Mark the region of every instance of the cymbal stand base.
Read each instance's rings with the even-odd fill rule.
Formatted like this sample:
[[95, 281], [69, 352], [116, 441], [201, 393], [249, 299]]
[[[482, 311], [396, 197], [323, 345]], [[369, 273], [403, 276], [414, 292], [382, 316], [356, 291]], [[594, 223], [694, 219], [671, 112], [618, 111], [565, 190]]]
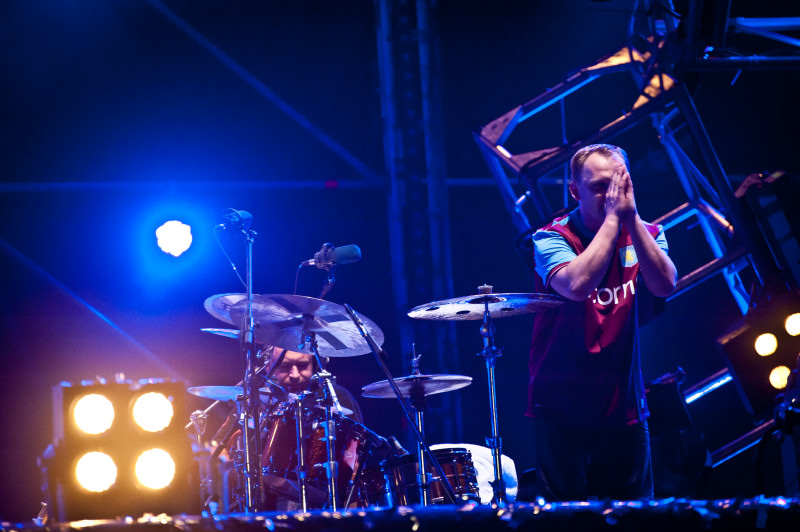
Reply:
[[480, 330], [484, 343], [484, 348], [477, 354], [484, 357], [486, 363], [489, 392], [491, 423], [491, 436], [486, 438], [486, 443], [492, 452], [495, 480], [490, 482], [494, 491], [493, 504], [503, 507], [507, 505], [505, 483], [503, 479], [501, 462], [502, 452], [502, 440], [499, 434], [496, 394], [495, 366], [496, 360], [502, 353], [494, 344], [494, 327], [492, 323], [487, 302], [485, 304], [484, 318]]

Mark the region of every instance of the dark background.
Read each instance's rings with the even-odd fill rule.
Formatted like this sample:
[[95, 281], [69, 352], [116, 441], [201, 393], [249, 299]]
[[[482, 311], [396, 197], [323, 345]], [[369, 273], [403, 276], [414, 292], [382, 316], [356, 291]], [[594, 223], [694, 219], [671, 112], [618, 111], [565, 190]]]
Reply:
[[[379, 175], [385, 175], [373, 2], [268, 1], [103, 0], [0, 2], [0, 117], [0, 271], [0, 428], [0, 518], [28, 519], [38, 512], [40, 497], [36, 458], [52, 439], [51, 388], [61, 382], [124, 374], [130, 378], [175, 377], [190, 385], [234, 385], [243, 375], [243, 362], [235, 341], [201, 332], [202, 327], [226, 327], [202, 309], [207, 296], [244, 290], [214, 241], [212, 229], [227, 207], [251, 212], [256, 230], [254, 292], [291, 294], [298, 262], [312, 257], [323, 242], [360, 245], [364, 259], [339, 269], [329, 300], [348, 303], [382, 327], [394, 376], [408, 374], [411, 345], [399, 345], [389, 268], [387, 191], [371, 185], [313, 134], [286, 115], [289, 107]], [[463, 184], [449, 188], [454, 295], [471, 295], [481, 283], [493, 284], [497, 292], [532, 292], [532, 277], [514, 250], [515, 231], [470, 132], [562, 81], [568, 72], [617, 49], [624, 41], [633, 1], [448, 1], [437, 3], [441, 52], [446, 174]], [[798, 70], [701, 72], [692, 81], [692, 94], [723, 166], [735, 180], [756, 171], [797, 170]], [[673, 300], [664, 316], [641, 332], [646, 380], [682, 366], [689, 386], [726, 365], [713, 339], [741, 316], [719, 275]], [[506, 450], [521, 470], [528, 466], [523, 418], [530, 316], [498, 321], [500, 427]], [[685, 201], [653, 129], [644, 123], [614, 140], [629, 151], [639, 210], [645, 219], [655, 218]], [[488, 403], [478, 324], [456, 323], [458, 346], [448, 365], [475, 381], [460, 392], [463, 441], [480, 444], [489, 431]], [[618, 88], [609, 82], [566, 110], [571, 133], [590, 132], [623, 111], [598, 116], [602, 103], [619, 97]], [[678, 270], [684, 274], [708, 259], [698, 228], [684, 225], [667, 234]], [[173, 216], [193, 224], [194, 246], [177, 260], [155, 248], [154, 228]], [[372, 357], [333, 360], [330, 370], [353, 392], [382, 377]], [[712, 448], [728, 442], [730, 426], [750, 423], [735, 403], [727, 410], [697, 412]], [[393, 402], [362, 398], [366, 425], [383, 434], [401, 434], [400, 410]], [[263, 86], [250, 83], [175, 26], [157, 6], [165, 6]], [[741, 462], [721, 485], [700, 495], [717, 497], [747, 495], [752, 489], [750, 462]], [[732, 2], [741, 16], [792, 15], [779, 3]], [[558, 115], [550, 112], [531, 137], [545, 146], [560, 142]], [[318, 296], [325, 275], [314, 268], [301, 270], [298, 294]], [[244, 268], [242, 242], [223, 241], [240, 270]], [[204, 408], [208, 402], [192, 397], [191, 408]]]

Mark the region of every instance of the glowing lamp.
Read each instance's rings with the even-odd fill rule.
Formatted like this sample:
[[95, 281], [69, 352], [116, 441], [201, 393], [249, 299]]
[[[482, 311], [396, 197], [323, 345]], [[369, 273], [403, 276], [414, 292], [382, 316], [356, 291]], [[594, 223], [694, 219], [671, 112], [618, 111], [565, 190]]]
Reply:
[[54, 441], [40, 459], [45, 481], [43, 488], [47, 498], [48, 517], [56, 523], [87, 519], [113, 519], [153, 514], [198, 513], [199, 505], [195, 490], [198, 485], [196, 465], [191, 454], [190, 440], [184, 429], [185, 411], [185, 388], [181, 383], [151, 379], [135, 382], [63, 384], [54, 388], [53, 398], [54, 416]]
[[788, 383], [788, 379], [792, 371], [786, 366], [781, 365], [774, 368], [771, 370], [769, 377], [770, 384], [777, 390], [782, 390], [786, 387]]
[[179, 256], [191, 247], [192, 240], [191, 227], [177, 220], [172, 220], [164, 223], [156, 230], [157, 244], [162, 251], [175, 257]]
[[800, 313], [793, 313], [786, 318], [785, 323], [785, 329], [787, 333], [791, 336], [796, 336], [800, 335]]
[[170, 453], [162, 449], [154, 448], [144, 452], [138, 457], [135, 467], [135, 472], [137, 480], [144, 486], [150, 489], [157, 490], [167, 487], [172, 481], [175, 476], [176, 469], [175, 462]]
[[88, 434], [101, 434], [109, 429], [112, 425], [114, 418], [114, 408], [110, 400], [101, 394], [91, 393], [84, 396], [77, 400], [73, 409], [73, 419], [77, 427]]
[[148, 392], [140, 396], [135, 400], [132, 412], [133, 418], [138, 425], [143, 429], [149, 432], [158, 432], [168, 427], [172, 420], [174, 412], [172, 403], [164, 394], [156, 392]]
[[83, 488], [92, 492], [103, 492], [107, 490], [116, 482], [117, 474], [117, 468], [112, 458], [107, 454], [96, 451], [85, 453], [77, 462], [75, 468], [75, 474], [78, 484]]
[[800, 353], [800, 293], [786, 292], [761, 301], [750, 310], [746, 316], [736, 323], [722, 336], [717, 339], [717, 343], [727, 357], [734, 380], [746, 404], [757, 419], [762, 420], [772, 416], [778, 394], [785, 391], [791, 373], [797, 366], [797, 360]]
[[756, 353], [761, 356], [768, 356], [774, 354], [777, 349], [778, 345], [777, 339], [774, 334], [768, 333], [764, 333], [757, 337], [754, 343]]

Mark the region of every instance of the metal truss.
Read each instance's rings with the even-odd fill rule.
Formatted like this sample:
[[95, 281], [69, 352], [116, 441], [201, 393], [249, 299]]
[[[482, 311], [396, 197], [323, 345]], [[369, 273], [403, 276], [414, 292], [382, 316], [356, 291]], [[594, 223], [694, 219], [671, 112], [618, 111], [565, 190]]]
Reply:
[[[561, 194], [563, 201], [555, 206], [549, 201], [546, 189], [550, 184], [565, 188], [567, 179], [552, 179], [547, 175], [564, 167], [576, 151], [584, 146], [605, 141], [646, 119], [650, 120], [672, 164], [688, 200], [654, 221], [668, 229], [691, 217], [696, 218], [714, 259], [679, 279], [676, 297], [716, 273], [721, 273], [742, 313], [746, 313], [750, 303], [750, 292], [739, 272], [751, 265], [756, 277], [760, 282], [760, 265], [752, 250], [757, 246], [752, 244], [728, 179], [713, 148], [687, 89], [659, 64], [659, 55], [666, 41], [653, 38], [644, 52], [627, 46], [574, 73], [563, 82], [526, 103], [518, 106], [475, 132], [474, 137], [494, 176], [506, 206], [516, 227], [524, 238], [551, 218], [558, 211], [567, 207], [566, 196]], [[583, 137], [570, 140], [559, 146], [512, 154], [504, 145], [516, 126], [604, 75], [629, 72], [639, 92], [629, 112]], [[702, 172], [678, 141], [677, 130], [688, 129], [710, 178]], [[510, 177], [522, 181], [527, 189], [523, 196], [515, 194]], [[527, 202], [533, 207], [533, 224], [522, 208]], [[680, 126], [673, 125], [680, 119]]]

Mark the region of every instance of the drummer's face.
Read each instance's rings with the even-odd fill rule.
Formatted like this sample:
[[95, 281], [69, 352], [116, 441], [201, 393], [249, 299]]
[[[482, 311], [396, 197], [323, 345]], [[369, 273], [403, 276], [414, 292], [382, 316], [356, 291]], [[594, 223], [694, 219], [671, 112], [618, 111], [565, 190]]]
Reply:
[[[307, 390], [309, 382], [313, 373], [312, 356], [291, 351], [286, 351], [284, 358], [273, 374], [274, 379], [289, 392], [293, 393], [297, 393]], [[282, 350], [278, 348], [274, 348], [272, 356], [272, 362], [276, 361]]]

